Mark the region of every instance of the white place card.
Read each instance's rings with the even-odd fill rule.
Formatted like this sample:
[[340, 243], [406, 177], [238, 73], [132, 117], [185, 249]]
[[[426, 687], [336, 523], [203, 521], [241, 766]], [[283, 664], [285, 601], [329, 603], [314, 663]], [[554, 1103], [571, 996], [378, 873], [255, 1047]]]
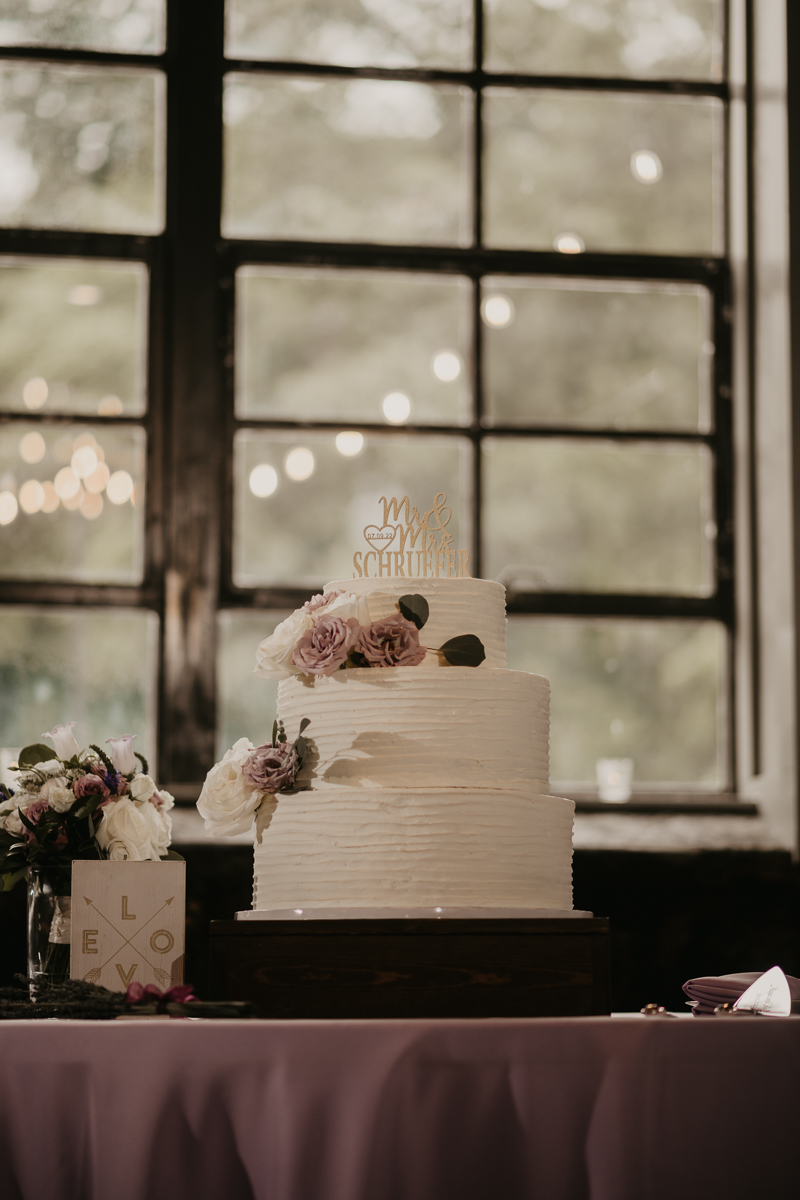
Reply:
[[183, 982], [185, 931], [185, 863], [174, 861], [121, 862], [77, 860], [72, 863], [71, 977], [98, 984], [114, 991], [125, 991], [132, 982], [152, 983], [164, 990]]

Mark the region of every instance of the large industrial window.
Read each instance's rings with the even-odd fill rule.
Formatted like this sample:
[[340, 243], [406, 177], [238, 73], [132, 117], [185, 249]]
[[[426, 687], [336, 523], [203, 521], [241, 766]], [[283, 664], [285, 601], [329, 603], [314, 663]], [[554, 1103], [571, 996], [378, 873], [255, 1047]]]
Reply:
[[187, 800], [217, 754], [243, 733], [262, 741], [274, 717], [270, 686], [250, 679], [254, 647], [286, 613], [329, 579], [349, 576], [352, 553], [382, 494], [408, 495], [420, 505], [445, 490], [476, 573], [507, 586], [510, 666], [546, 674], [553, 684], [552, 777], [566, 794], [591, 794], [599, 758], [632, 758], [635, 792], [688, 797], [735, 791], [731, 729], [733, 599], [731, 307], [727, 246], [726, 4], [714, 0], [226, 0], [6, 0], [0, 20], [0, 364], [0, 715], [6, 756], [56, 720], [78, 719], [92, 740], [134, 730], [159, 756], [159, 775]]

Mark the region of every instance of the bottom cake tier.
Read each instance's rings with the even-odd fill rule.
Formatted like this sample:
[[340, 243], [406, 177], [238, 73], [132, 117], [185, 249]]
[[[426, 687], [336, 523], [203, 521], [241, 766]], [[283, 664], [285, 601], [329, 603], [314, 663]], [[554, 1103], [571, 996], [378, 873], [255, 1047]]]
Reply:
[[353, 908], [459, 906], [500, 908], [571, 909], [573, 801], [542, 795], [523, 796], [495, 790], [437, 789], [433, 790], [341, 789], [281, 796], [258, 812], [254, 858], [254, 910], [292, 909], [309, 906]]

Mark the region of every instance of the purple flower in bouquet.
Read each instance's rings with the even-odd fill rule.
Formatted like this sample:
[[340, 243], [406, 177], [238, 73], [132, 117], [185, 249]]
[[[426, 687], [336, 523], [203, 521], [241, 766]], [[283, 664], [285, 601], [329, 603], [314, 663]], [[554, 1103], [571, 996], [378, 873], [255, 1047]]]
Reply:
[[[35, 802], [22, 812], [25, 817], [30, 823], [36, 826], [43, 815], [50, 810], [50, 803], [46, 800], [42, 799]], [[57, 849], [66, 845], [68, 840], [65, 832], [61, 828], [52, 846]], [[35, 834], [25, 827], [25, 834], [28, 842], [31, 843], [38, 840]]]
[[325, 607], [338, 596], [344, 594], [340, 591], [333, 591], [322, 594], [317, 594], [303, 604], [302, 611], [312, 614], [319, 609]]
[[94, 773], [89, 773], [73, 781], [73, 791], [78, 799], [83, 799], [89, 796], [100, 794], [104, 795], [104, 799], [108, 799], [111, 795], [110, 790], [103, 779], [98, 775]]
[[253, 750], [241, 768], [242, 775], [249, 784], [260, 792], [274, 794], [293, 782], [299, 766], [297, 755], [293, 744], [279, 742], [277, 745], [265, 744]]
[[295, 649], [292, 662], [304, 675], [331, 675], [344, 663], [350, 650], [356, 642], [361, 628], [355, 618], [344, 619], [333, 615], [323, 615], [317, 620], [312, 628], [305, 631], [300, 638]]
[[426, 652], [419, 642], [419, 637], [417, 627], [401, 615], [397, 615], [377, 620], [367, 628], [362, 629], [354, 649], [367, 660], [371, 667], [383, 668], [397, 666], [417, 666], [424, 660]]

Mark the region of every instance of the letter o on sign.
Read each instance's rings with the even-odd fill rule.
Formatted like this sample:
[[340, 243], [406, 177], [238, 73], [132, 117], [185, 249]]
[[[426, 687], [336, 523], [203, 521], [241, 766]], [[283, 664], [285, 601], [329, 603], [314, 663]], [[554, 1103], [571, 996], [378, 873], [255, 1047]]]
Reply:
[[160, 954], [166, 954], [174, 947], [174, 937], [169, 931], [162, 929], [154, 932], [150, 938], [150, 946], [153, 951]]

